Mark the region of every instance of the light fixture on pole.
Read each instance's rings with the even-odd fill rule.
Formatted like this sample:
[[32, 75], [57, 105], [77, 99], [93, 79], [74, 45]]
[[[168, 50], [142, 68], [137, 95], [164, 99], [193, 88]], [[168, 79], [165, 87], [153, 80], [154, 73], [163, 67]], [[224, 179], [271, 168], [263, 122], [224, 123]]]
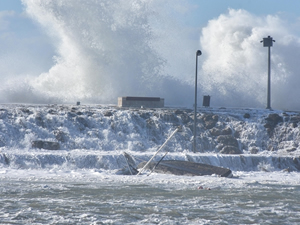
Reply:
[[194, 111], [194, 130], [193, 147], [193, 151], [196, 152], [196, 128], [197, 122], [196, 124], [197, 116], [197, 79], [198, 63], [198, 56], [199, 56], [203, 53], [199, 50], [197, 50], [196, 55], [196, 63], [195, 80], [195, 94]]
[[262, 38], [264, 39], [260, 42], [263, 42], [263, 47], [268, 47], [268, 82], [267, 99], [267, 109], [271, 109], [271, 77], [271, 53], [270, 49], [273, 45], [273, 42], [275, 42], [272, 37], [268, 36], [267, 38]]

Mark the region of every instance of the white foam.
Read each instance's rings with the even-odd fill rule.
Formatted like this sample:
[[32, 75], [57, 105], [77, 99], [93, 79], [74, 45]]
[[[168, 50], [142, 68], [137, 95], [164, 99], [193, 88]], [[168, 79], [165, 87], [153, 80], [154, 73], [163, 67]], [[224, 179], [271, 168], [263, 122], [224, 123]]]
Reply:
[[278, 15], [258, 16], [243, 10], [231, 10], [209, 21], [199, 34], [200, 40], [192, 38], [196, 30], [177, 21], [193, 10], [189, 1], [113, 1], [105, 0], [90, 2], [75, 0], [71, 3], [56, 1], [23, 1], [27, 14], [42, 26], [46, 33], [52, 38], [56, 53], [51, 69], [46, 68], [44, 72], [37, 77], [33, 77], [34, 74], [9, 76], [1, 86], [0, 102], [61, 103], [71, 102], [108, 103], [116, 103], [117, 97], [134, 95], [143, 96], [164, 96], [166, 104], [192, 106], [193, 102], [195, 55], [197, 49], [201, 49], [203, 54], [199, 59], [199, 96], [208, 94], [212, 96], [211, 105], [233, 106], [264, 107], [266, 99], [267, 69], [267, 49], [262, 47], [261, 39], [271, 34], [276, 41], [272, 50], [272, 107], [284, 109], [298, 109], [297, 99], [293, 97], [298, 95], [299, 77], [297, 76], [299, 52], [299, 37], [294, 34], [292, 26]]

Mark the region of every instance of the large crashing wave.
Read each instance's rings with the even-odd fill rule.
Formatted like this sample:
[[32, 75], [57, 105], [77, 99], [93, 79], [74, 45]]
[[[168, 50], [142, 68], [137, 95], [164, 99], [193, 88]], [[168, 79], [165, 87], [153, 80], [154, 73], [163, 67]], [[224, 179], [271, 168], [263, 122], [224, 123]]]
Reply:
[[272, 107], [283, 109], [297, 109], [297, 101], [299, 78], [297, 74], [297, 58], [299, 58], [299, 38], [293, 34], [289, 25], [278, 16], [259, 17], [242, 10], [232, 10], [208, 22], [198, 40], [194, 40], [191, 36], [195, 29], [179, 23], [183, 7], [189, 14], [188, 1], [160, 1], [130, 0], [126, 1], [92, 0], [87, 1], [75, 0], [38, 0], [34, 1], [22, 0], [27, 12], [52, 38], [57, 53], [52, 68], [38, 77], [12, 78], [3, 85], [1, 92], [1, 101], [8, 102], [55, 103], [70, 103], [80, 101], [91, 103], [116, 103], [119, 96], [164, 96], [166, 104], [192, 106], [194, 99], [195, 54], [197, 49], [201, 49], [203, 53], [199, 58], [199, 96], [208, 94], [212, 96], [212, 106], [265, 107], [266, 103], [267, 71], [267, 49], [262, 47], [260, 40], [270, 34], [276, 41], [272, 50]]
[[154, 30], [154, 26], [161, 32], [161, 15], [166, 16], [160, 12], [168, 4], [152, 1], [135, 0], [123, 1], [112, 1], [106, 0], [98, 1], [82, 1], [78, 0], [70, 1], [63, 0], [45, 1], [33, 1], [23, 0], [26, 9], [26, 13], [39, 23], [52, 39], [57, 52], [54, 58], [54, 64], [50, 70], [36, 77], [29, 77], [13, 78], [6, 82], [6, 88], [2, 89], [3, 94], [2, 101], [10, 102], [67, 103], [79, 101], [91, 103], [117, 103], [117, 96], [126, 96], [130, 95], [141, 96], [158, 96], [166, 98], [166, 104], [184, 105], [186, 100], [191, 101], [187, 104], [192, 104], [193, 91], [181, 92], [177, 90], [189, 90], [188, 85], [171, 75], [164, 72], [166, 61], [159, 53], [159, 39], [161, 39]]
[[274, 107], [283, 109], [300, 108], [300, 106], [296, 96], [299, 95], [299, 90], [300, 78], [298, 74], [297, 65], [297, 60], [300, 55], [300, 39], [292, 33], [289, 25], [277, 16], [258, 17], [251, 14], [244, 10], [229, 10], [229, 14], [221, 15], [216, 19], [209, 21], [208, 25], [204, 28], [200, 39], [205, 59], [202, 67], [204, 83], [208, 92], [215, 96], [214, 99], [219, 102], [225, 102], [226, 105], [248, 106], [258, 106], [262, 107], [266, 105], [268, 49], [263, 47], [261, 40], [270, 34], [276, 41], [271, 50], [271, 80], [272, 102]]

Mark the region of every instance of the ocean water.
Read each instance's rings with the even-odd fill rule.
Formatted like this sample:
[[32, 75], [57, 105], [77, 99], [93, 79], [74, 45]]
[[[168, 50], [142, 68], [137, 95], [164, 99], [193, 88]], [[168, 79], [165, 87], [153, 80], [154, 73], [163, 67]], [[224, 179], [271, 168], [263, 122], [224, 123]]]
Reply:
[[[39, 69], [42, 73], [1, 73], [0, 77], [5, 81], [0, 88], [0, 101], [8, 104], [0, 106], [0, 224], [299, 224], [300, 147], [299, 113], [274, 110], [283, 120], [278, 123], [265, 124], [270, 111], [258, 109], [202, 109], [198, 116], [217, 114], [218, 120], [214, 126], [215, 130], [208, 128], [204, 122], [198, 124], [197, 153], [192, 153], [193, 117], [191, 109], [118, 109], [114, 106], [85, 105], [88, 103], [114, 104], [119, 96], [159, 96], [165, 98], [166, 105], [192, 107], [193, 101], [195, 51], [200, 48], [203, 53], [199, 62], [199, 95], [212, 95], [212, 105], [231, 107], [264, 107], [266, 88], [266, 51], [259, 42], [271, 30], [276, 43], [272, 50], [273, 106], [279, 109], [299, 109], [297, 97], [299, 90], [298, 62], [293, 59], [299, 58], [299, 38], [280, 16], [257, 16], [243, 10], [233, 9], [209, 21], [198, 34], [193, 27], [179, 23], [193, 8], [190, 1], [127, 1], [90, 1], [72, 0], [32, 1], [22, 0], [26, 15], [30, 16], [50, 38], [55, 54], [48, 67]], [[235, 176], [231, 179], [214, 176], [192, 177], [157, 174], [134, 176], [116, 175], [126, 166], [122, 152], [127, 151], [137, 158], [147, 160], [178, 125], [183, 126], [183, 131], [175, 135], [164, 150], [170, 152], [165, 159], [190, 160], [230, 168]], [[227, 155], [217, 154], [221, 147], [215, 132], [231, 131], [241, 155]], [[34, 148], [31, 143], [37, 140], [59, 142], [60, 148], [56, 151]], [[30, 56], [26, 56], [26, 60], [19, 60], [17, 67], [22, 68]], [[4, 59], [2, 66], [12, 72]], [[65, 105], [81, 101], [81, 106]], [[33, 105], [10, 104], [15, 102], [28, 103]], [[250, 118], [243, 117], [248, 112]], [[36, 71], [35, 67], [27, 71]]]
[[[234, 172], [235, 178], [222, 178], [214, 176], [195, 177], [158, 174], [131, 176], [118, 175], [103, 173], [103, 171], [91, 170], [64, 171], [60, 170], [38, 171], [34, 170], [22, 171], [0, 169], [0, 193], [1, 201], [0, 220], [1, 224], [300, 224], [299, 216], [300, 210], [299, 202], [300, 198], [300, 173], [272, 172]], [[199, 189], [200, 185], [204, 189]]]
[[[0, 224], [299, 224], [300, 168], [298, 112], [271, 111], [282, 118], [281, 122], [275, 125], [271, 133], [266, 130], [265, 125], [270, 111], [254, 109], [199, 109], [198, 133], [197, 146], [200, 151], [195, 153], [191, 150], [192, 142], [192, 115], [190, 109], [119, 109], [113, 106], [83, 105], [79, 106], [65, 105], [10, 105], [1, 105], [0, 116]], [[149, 160], [179, 124], [183, 130], [175, 134], [154, 160], [159, 160], [167, 150], [166, 160], [186, 160], [229, 168], [233, 171], [234, 178], [224, 178], [216, 176], [180, 176], [145, 172], [138, 176], [122, 175], [122, 169], [127, 168], [123, 152], [129, 152], [137, 162]], [[232, 132], [229, 136], [234, 137], [242, 154], [232, 155], [218, 153], [218, 137], [209, 131], [215, 129], [223, 130], [229, 127]], [[31, 145], [35, 140], [55, 142], [59, 144], [59, 150], [40, 149]], [[204, 127], [205, 114], [218, 116], [218, 121], [211, 130]], [[257, 152], [251, 153], [252, 146], [256, 146]], [[243, 117], [247, 112], [250, 118]], [[272, 146], [272, 150], [268, 150], [268, 146]]]

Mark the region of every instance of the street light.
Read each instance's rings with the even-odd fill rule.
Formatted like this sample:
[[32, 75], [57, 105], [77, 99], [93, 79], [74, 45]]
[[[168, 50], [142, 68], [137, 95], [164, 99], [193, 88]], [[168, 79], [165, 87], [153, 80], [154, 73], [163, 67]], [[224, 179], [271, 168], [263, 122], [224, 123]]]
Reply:
[[268, 36], [267, 38], [262, 38], [264, 39], [260, 42], [263, 42], [263, 47], [268, 47], [268, 82], [267, 99], [267, 109], [271, 109], [270, 103], [271, 99], [271, 64], [271, 56], [270, 47], [274, 46], [273, 45], [273, 42], [275, 42], [272, 37]]
[[196, 121], [197, 115], [196, 117], [197, 109], [197, 78], [198, 62], [198, 56], [199, 56], [203, 53], [199, 50], [197, 50], [196, 55], [196, 63], [195, 80], [195, 95], [194, 112], [194, 134], [193, 151], [196, 152]]

